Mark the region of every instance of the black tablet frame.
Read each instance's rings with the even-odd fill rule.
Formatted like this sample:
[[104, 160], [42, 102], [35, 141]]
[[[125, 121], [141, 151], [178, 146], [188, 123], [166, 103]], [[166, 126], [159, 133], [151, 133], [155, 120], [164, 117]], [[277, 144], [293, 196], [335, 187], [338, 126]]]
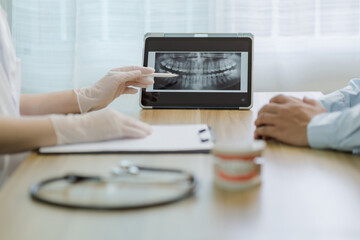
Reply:
[[250, 109], [252, 106], [252, 87], [253, 43], [253, 36], [250, 34], [237, 34], [239, 35], [229, 34], [217, 35], [213, 37], [209, 34], [201, 35], [197, 37], [193, 35], [183, 37], [179, 34], [170, 37], [165, 35], [159, 36], [151, 33], [146, 35], [145, 42], [143, 60], [143, 65], [147, 67], [148, 57], [148, 52], [153, 51], [189, 51], [230, 52], [242, 51], [248, 52], [248, 91], [244, 93], [234, 93], [190, 92], [147, 92], [145, 88], [141, 90], [140, 105], [143, 109], [150, 108], [156, 109], [159, 108], [204, 108], [227, 109]]

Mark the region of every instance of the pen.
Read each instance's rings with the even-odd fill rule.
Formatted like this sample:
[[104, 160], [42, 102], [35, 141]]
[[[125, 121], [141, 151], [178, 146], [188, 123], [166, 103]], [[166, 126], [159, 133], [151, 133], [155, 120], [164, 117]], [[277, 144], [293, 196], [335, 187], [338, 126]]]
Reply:
[[[178, 75], [179, 74], [165, 73], [152, 73], [150, 74], [142, 74], [143, 77], [147, 77], [145, 76], [151, 77], [168, 78], [177, 77]], [[109, 71], [108, 74], [111, 75], [116, 75], [118, 74], [122, 72], [113, 71]]]

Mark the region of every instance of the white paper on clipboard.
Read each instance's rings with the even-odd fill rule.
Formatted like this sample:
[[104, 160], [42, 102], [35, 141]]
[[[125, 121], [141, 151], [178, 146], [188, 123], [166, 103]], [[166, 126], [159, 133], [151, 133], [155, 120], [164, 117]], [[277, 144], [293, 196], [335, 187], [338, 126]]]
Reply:
[[84, 143], [45, 147], [39, 148], [39, 153], [46, 154], [82, 153], [161, 153], [184, 152], [209, 152], [212, 148], [214, 144], [214, 138], [210, 128], [205, 124], [192, 124], [188, 125], [152, 125], [152, 134], [145, 138], [139, 139], [121, 139], [98, 142]]

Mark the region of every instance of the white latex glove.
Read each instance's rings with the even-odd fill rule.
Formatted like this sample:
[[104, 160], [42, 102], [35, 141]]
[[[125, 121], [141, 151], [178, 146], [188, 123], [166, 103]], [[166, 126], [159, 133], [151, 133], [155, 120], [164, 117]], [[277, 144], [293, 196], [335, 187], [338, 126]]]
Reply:
[[80, 114], [58, 115], [52, 115], [50, 116], [56, 135], [58, 145], [63, 144], [99, 141], [120, 138], [142, 138], [152, 133], [150, 125], [133, 118], [112, 110], [110, 108], [105, 110], [79, 115]]
[[88, 87], [74, 89], [75, 94], [76, 92], [79, 108], [81, 113], [85, 113], [87, 112], [101, 109], [105, 107], [118, 97], [123, 94], [133, 94], [137, 93], [137, 89], [133, 88], [134, 87], [145, 88], [154, 83], [153, 79], [149, 77], [142, 77], [142, 74], [150, 74], [154, 72], [154, 69], [152, 68], [137, 66], [128, 66], [130, 67], [125, 67], [113, 69], [110, 71], [117, 71], [121, 73], [120, 75], [107, 75], [93, 85]]

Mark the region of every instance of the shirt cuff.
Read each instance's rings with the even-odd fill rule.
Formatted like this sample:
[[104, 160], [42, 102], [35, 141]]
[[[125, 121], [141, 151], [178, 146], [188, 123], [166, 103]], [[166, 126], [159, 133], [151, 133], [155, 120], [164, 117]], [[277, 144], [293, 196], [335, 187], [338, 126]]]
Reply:
[[336, 91], [329, 94], [323, 96], [316, 100], [329, 112], [332, 112], [342, 110], [346, 107], [345, 99], [343, 94], [339, 91]]
[[319, 114], [313, 117], [309, 123], [307, 127], [307, 137], [309, 145], [313, 148], [326, 149], [332, 148], [332, 149], [336, 148], [336, 128], [337, 128], [336, 124], [336, 119], [340, 116], [341, 112], [335, 112], [333, 113], [325, 113]]

